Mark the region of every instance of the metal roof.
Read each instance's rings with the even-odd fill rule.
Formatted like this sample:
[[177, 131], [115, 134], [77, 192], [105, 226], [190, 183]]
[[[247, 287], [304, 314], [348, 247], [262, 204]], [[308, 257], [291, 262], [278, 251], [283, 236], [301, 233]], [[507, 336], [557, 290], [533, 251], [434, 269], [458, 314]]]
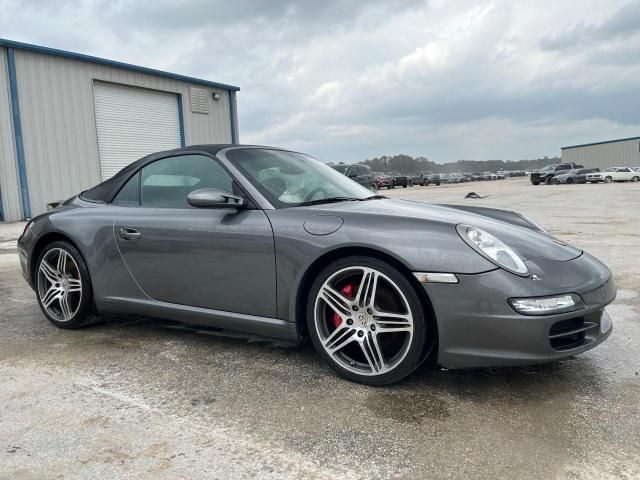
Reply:
[[96, 64], [105, 65], [147, 74], [188, 82], [231, 91], [240, 91], [239, 87], [235, 86], [182, 75], [154, 69], [87, 55], [46, 47], [9, 40], [0, 38], [0, 47], [19, 49], [44, 54], [73, 59]]
[[561, 150], [581, 147], [597, 145], [603, 144], [614, 143], [632, 140], [640, 140], [640, 137], [631, 137], [627, 138], [612, 140], [596, 142], [570, 146], [561, 147]]

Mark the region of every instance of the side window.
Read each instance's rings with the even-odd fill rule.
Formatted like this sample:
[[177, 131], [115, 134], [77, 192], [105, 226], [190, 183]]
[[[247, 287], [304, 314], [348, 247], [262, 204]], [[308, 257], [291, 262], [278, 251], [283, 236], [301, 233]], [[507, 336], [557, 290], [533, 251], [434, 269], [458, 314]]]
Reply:
[[233, 178], [222, 168], [218, 162], [204, 155], [182, 155], [162, 159], [148, 165], [142, 169], [141, 178], [141, 205], [148, 207], [171, 208], [191, 208], [187, 201], [188, 194], [194, 190], [205, 188], [215, 188], [231, 192], [233, 191]]
[[114, 205], [123, 206], [138, 206], [140, 203], [140, 173], [138, 172], [123, 186], [111, 203]]

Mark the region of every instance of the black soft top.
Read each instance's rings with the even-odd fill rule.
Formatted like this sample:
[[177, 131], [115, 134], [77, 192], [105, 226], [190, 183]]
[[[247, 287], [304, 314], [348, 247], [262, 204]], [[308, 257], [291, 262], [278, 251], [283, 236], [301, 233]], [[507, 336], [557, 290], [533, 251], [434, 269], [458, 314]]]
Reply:
[[125, 183], [138, 171], [146, 165], [158, 159], [177, 154], [188, 152], [204, 152], [214, 156], [221, 150], [228, 147], [236, 147], [241, 146], [236, 144], [209, 144], [205, 145], [196, 145], [165, 151], [154, 153], [137, 160], [125, 167], [112, 177], [87, 190], [83, 191], [79, 196], [84, 200], [101, 203], [110, 203]]

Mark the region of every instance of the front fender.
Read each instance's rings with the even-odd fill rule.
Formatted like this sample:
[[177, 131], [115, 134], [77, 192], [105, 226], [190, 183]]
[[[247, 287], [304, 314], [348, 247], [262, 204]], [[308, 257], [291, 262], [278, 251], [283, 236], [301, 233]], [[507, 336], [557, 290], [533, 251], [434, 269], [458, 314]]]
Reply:
[[343, 225], [330, 234], [321, 235], [308, 233], [303, 226], [308, 218], [319, 213], [304, 209], [281, 209], [266, 212], [273, 226], [276, 257], [277, 285], [277, 304], [278, 318], [295, 322], [296, 295], [309, 268], [320, 259], [340, 249], [368, 249], [383, 253], [395, 259], [410, 271], [421, 271], [472, 274], [496, 270], [496, 266], [468, 247], [458, 235], [453, 224], [407, 217], [375, 216], [377, 227], [371, 226], [372, 216], [351, 215], [344, 212], [334, 214], [344, 219]]
[[513, 211], [472, 205], [462, 205], [440, 204], [441, 206], [455, 209], [476, 214], [482, 215], [487, 217], [514, 225], [524, 227], [540, 233], [547, 234], [542, 228], [528, 220], [527, 218], [517, 212]]

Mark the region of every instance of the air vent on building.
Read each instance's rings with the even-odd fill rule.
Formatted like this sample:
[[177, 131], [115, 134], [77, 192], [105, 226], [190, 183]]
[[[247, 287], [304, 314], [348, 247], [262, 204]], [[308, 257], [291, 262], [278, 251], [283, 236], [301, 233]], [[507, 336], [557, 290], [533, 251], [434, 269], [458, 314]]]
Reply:
[[190, 87], [190, 93], [191, 111], [194, 113], [209, 114], [209, 94], [207, 90], [202, 88]]

